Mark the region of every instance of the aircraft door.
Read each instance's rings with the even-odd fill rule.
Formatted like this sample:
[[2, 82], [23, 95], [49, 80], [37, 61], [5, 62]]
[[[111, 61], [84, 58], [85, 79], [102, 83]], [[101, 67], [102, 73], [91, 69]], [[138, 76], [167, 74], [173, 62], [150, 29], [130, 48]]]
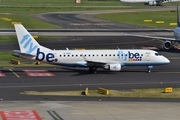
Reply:
[[57, 62], [58, 58], [56, 57], [58, 57], [56, 53], [53, 53], [55, 62]]
[[150, 61], [150, 53], [146, 53], [146, 61]]

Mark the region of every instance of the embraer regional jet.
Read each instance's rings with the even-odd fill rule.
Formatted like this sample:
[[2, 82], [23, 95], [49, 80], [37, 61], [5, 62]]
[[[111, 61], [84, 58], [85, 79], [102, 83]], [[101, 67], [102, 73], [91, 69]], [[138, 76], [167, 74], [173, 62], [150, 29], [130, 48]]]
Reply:
[[173, 2], [180, 2], [180, 0], [120, 0], [121, 2], [128, 3], [144, 3], [144, 5], [157, 6], [161, 6], [164, 4], [162, 3]]
[[20, 50], [14, 50], [13, 55], [16, 56], [28, 59], [45, 62], [47, 63], [65, 66], [80, 67], [88, 67], [90, 72], [92, 73], [96, 73], [97, 72], [97, 68], [103, 68], [110, 71], [120, 71], [121, 67], [128, 66], [147, 66], [148, 68], [148, 72], [152, 72], [149, 70], [154, 67], [153, 66], [157, 65], [161, 65], [171, 63], [168, 59], [163, 56], [158, 54], [158, 52], [151, 50], [130, 49], [122, 50], [124, 49], [108, 50], [52, 50], [48, 48], [42, 46], [38, 44], [38, 43], [23, 26], [23, 25], [19, 24], [15, 24], [16, 36], [17, 34], [18, 41], [20, 48]]
[[178, 5], [177, 8], [177, 26], [174, 30], [174, 38], [161, 37], [153, 36], [148, 36], [140, 35], [130, 34], [126, 34], [124, 35], [131, 36], [139, 37], [152, 38], [164, 40], [163, 44], [163, 48], [167, 50], [174, 49], [174, 46], [176, 42], [179, 43], [180, 41], [180, 23], [179, 18]]

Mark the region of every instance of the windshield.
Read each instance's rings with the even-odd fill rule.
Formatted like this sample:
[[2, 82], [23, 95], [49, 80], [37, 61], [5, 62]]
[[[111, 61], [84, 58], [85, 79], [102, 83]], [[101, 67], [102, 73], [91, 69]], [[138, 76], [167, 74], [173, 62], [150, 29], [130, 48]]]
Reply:
[[155, 53], [156, 56], [160, 56], [160, 54], [159, 53]]

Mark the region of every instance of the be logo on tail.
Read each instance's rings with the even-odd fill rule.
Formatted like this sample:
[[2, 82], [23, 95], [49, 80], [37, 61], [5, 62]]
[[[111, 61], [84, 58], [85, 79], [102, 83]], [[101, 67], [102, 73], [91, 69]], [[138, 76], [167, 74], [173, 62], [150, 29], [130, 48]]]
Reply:
[[[21, 45], [24, 44], [23, 48], [27, 50], [26, 52], [27, 54], [31, 54], [38, 46], [33, 44], [31, 36], [28, 34], [26, 34], [26, 36], [25, 34], [20, 42]], [[30, 46], [29, 47], [29, 48], [26, 47]]]

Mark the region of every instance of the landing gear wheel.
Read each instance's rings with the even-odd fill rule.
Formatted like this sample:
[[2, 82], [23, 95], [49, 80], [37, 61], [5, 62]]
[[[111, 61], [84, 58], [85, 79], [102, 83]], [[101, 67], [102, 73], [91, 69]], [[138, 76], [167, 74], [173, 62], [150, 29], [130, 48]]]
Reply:
[[89, 70], [90, 73], [96, 74], [97, 72], [97, 68], [90, 67]]
[[152, 72], [151, 71], [151, 68], [148, 68], [148, 73]]

